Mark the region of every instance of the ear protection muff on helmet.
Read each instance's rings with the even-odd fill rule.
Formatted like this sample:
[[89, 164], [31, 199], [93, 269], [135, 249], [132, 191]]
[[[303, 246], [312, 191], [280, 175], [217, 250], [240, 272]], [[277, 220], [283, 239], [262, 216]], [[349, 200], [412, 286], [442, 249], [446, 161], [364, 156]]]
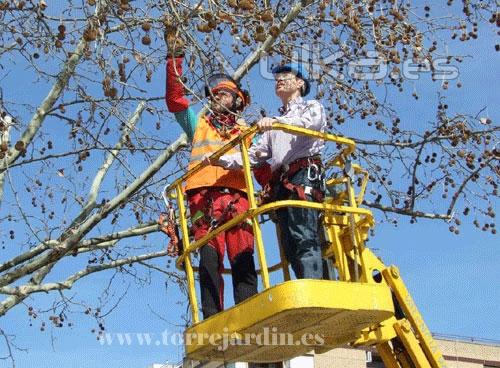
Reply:
[[237, 94], [233, 105], [235, 111], [243, 111], [246, 106], [250, 105], [251, 99], [250, 101], [250, 96], [247, 90], [241, 89], [240, 88], [241, 95], [242, 93], [243, 98]]
[[249, 105], [250, 101], [250, 97], [248, 91], [242, 89], [240, 84], [235, 81], [234, 79], [227, 75], [222, 73], [212, 74], [207, 80], [207, 83], [204, 87], [205, 97], [209, 98], [213, 96], [213, 90], [216, 88], [223, 88], [227, 90], [232, 93], [233, 97], [233, 102], [232, 111], [237, 112], [242, 111], [245, 107]]

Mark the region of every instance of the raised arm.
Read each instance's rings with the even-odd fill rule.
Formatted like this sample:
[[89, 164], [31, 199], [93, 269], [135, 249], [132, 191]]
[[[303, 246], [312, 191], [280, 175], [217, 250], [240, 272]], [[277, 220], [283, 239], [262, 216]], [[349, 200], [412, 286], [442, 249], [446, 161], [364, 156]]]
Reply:
[[184, 87], [180, 80], [180, 76], [182, 75], [182, 67], [183, 59], [182, 55], [177, 57], [167, 57], [166, 68], [166, 90], [165, 99], [168, 110], [174, 114], [177, 121], [185, 132], [190, 140], [193, 138], [197, 123], [196, 115], [189, 105], [189, 101], [184, 94]]

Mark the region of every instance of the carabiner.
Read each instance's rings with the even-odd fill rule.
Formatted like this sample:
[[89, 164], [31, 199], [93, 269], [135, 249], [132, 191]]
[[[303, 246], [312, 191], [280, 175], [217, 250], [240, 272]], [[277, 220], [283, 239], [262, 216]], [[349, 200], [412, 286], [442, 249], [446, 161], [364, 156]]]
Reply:
[[[321, 174], [320, 171], [320, 170], [317, 164], [310, 162], [308, 167], [307, 176], [308, 180], [313, 181], [320, 179]], [[314, 171], [314, 175], [313, 176], [312, 171]]]
[[170, 202], [167, 196], [166, 189], [167, 189], [169, 185], [167, 183], [164, 188], [162, 192], [162, 196], [165, 204], [167, 208], [167, 209], [171, 207], [170, 204]]
[[170, 221], [174, 221], [175, 219], [175, 211], [173, 206], [169, 199], [168, 199], [166, 190], [168, 186], [168, 183], [164, 188], [162, 192], [162, 196], [165, 204], [166, 206], [168, 218]]

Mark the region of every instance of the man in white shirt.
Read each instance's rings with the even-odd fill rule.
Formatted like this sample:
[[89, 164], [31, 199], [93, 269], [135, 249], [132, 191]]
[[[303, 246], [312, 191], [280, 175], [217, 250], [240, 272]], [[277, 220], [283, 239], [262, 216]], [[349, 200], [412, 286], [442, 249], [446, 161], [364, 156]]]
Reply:
[[[275, 93], [282, 101], [281, 116], [263, 118], [257, 124], [264, 132], [260, 138], [249, 150], [250, 163], [254, 166], [268, 162], [273, 175], [271, 183], [274, 200], [297, 199], [312, 201], [322, 201], [322, 168], [320, 156], [324, 146], [324, 140], [310, 137], [294, 135], [278, 130], [270, 130], [273, 123], [277, 122], [318, 131], [324, 131], [326, 127], [326, 117], [323, 105], [318, 100], [303, 100], [310, 90], [310, 82], [302, 64], [289, 64], [273, 69], [276, 81]], [[324, 276], [318, 227], [319, 223], [319, 212], [311, 209], [287, 207], [277, 210], [277, 216], [282, 234], [282, 241], [287, 259], [292, 266], [297, 278], [320, 279]], [[242, 162], [240, 153], [220, 157], [217, 164], [227, 168], [240, 169]]]

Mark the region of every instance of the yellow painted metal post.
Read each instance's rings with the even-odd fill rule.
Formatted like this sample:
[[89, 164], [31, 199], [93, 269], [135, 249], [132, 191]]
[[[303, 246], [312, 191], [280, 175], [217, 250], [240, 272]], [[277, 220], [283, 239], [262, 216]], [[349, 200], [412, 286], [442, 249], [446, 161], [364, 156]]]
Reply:
[[348, 265], [348, 262], [346, 254], [341, 244], [338, 227], [334, 223], [334, 218], [331, 213], [325, 212], [325, 225], [327, 230], [328, 236], [331, 241], [336, 263], [340, 281], [350, 281], [351, 277]]
[[[354, 213], [348, 214], [349, 219], [349, 223], [350, 235], [353, 248], [354, 258], [354, 262], [353, 266], [354, 272], [354, 282], [360, 282], [359, 277], [360, 255], [359, 244], [355, 233], [356, 231], [356, 219]], [[354, 191], [352, 187], [352, 183], [350, 178], [347, 179], [346, 186], [348, 194], [349, 206], [354, 207], [355, 200], [353, 200], [354, 195]]]
[[[188, 294], [191, 305], [192, 318], [194, 323], [199, 323], [199, 312], [194, 280], [193, 270], [191, 261], [190, 254], [187, 254], [185, 258], [185, 270], [187, 278], [188, 286]], [[180, 184], [176, 187], [177, 195], [177, 201], [179, 212], [182, 235], [183, 247], [186, 252], [190, 244], [189, 239], [189, 231], [187, 226], [186, 213], [186, 209], [184, 203], [184, 195], [182, 191], [182, 184]]]
[[417, 339], [414, 334], [408, 321], [405, 319], [395, 323], [394, 328], [400, 339], [405, 347], [408, 354], [410, 355], [412, 362], [415, 365], [420, 368], [432, 368], [422, 349]]
[[380, 272], [387, 267], [385, 265], [380, 259], [380, 258], [375, 255], [369, 248], [365, 248], [363, 251], [364, 261], [365, 259], [367, 269], [370, 273], [371, 280], [373, 280], [371, 273], [371, 272], [376, 270], [376, 271]]
[[289, 281], [290, 279], [290, 273], [287, 260], [284, 251], [281, 234], [281, 230], [279, 224], [275, 224], [277, 238], [278, 240], [279, 249], [280, 253], [280, 258], [282, 266], [284, 281]]
[[387, 342], [380, 344], [376, 345], [376, 348], [386, 368], [401, 368], [400, 364], [397, 361], [393, 354], [393, 352], [389, 342]]
[[409, 293], [405, 285], [400, 276], [398, 268], [394, 266], [390, 266], [382, 271], [385, 280], [390, 286], [403, 310], [406, 317], [410, 322], [418, 337], [421, 346], [426, 355], [427, 358], [433, 368], [447, 367], [442, 355], [438, 347], [424, 321], [413, 299]]
[[[260, 226], [258, 219], [258, 215], [252, 215], [252, 226], [261, 272], [261, 276], [264, 289], [270, 288], [268, 268], [267, 265]], [[247, 193], [250, 209], [254, 209], [257, 208], [254, 191], [253, 182], [250, 169], [250, 163], [248, 153], [248, 144], [246, 139], [241, 140], [241, 149], [243, 165], [243, 169], [247, 188]]]
[[358, 165], [357, 164], [353, 164], [352, 166], [356, 173], [362, 174], [363, 175], [363, 179], [362, 181], [360, 190], [356, 199], [356, 202], [359, 207], [362, 204], [368, 182], [369, 176], [368, 171], [367, 171], [363, 169]]
[[[362, 276], [360, 279], [367, 283], [369, 279], [368, 270], [364, 259], [363, 252], [364, 247], [362, 238], [360, 232], [356, 227], [356, 223], [359, 218], [359, 215], [353, 214], [349, 214], [349, 218], [351, 230], [351, 235], [354, 249], [355, 259], [354, 261], [355, 273], [358, 269], [358, 260], [361, 267]], [[347, 187], [348, 191], [349, 203], [350, 207], [357, 208], [357, 203], [353, 186], [352, 182], [352, 178], [349, 177], [347, 181]], [[359, 277], [359, 275], [355, 275], [355, 277]], [[354, 280], [359, 282], [359, 279]]]
[[407, 351], [402, 351], [397, 354], [397, 358], [402, 367], [403, 368], [416, 368], [414, 367], [420, 368], [413, 364]]

